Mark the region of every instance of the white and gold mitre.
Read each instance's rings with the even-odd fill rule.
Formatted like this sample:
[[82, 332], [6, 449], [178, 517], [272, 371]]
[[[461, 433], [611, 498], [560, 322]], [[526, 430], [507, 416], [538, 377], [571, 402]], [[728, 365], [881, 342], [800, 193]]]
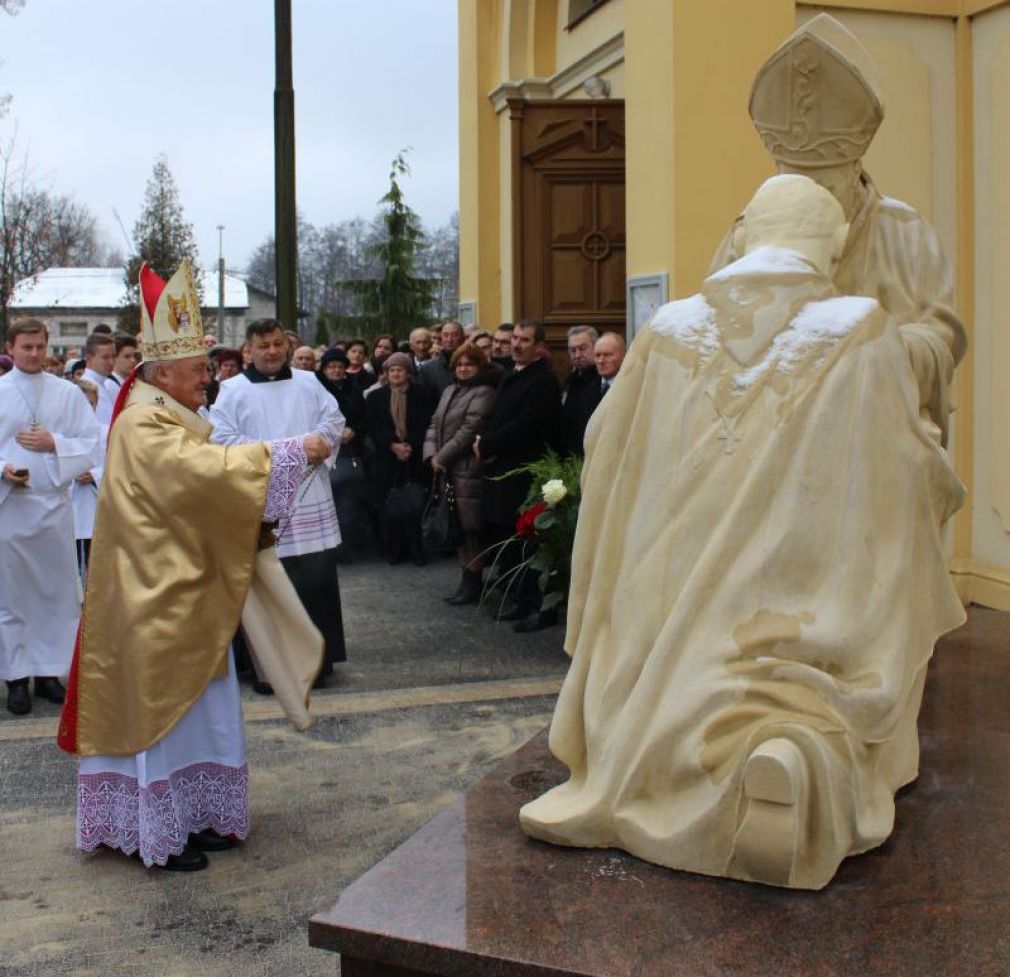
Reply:
[[804, 168], [835, 166], [862, 158], [884, 117], [884, 105], [874, 63], [865, 48], [850, 31], [830, 15], [820, 14], [798, 29], [762, 66], [754, 81], [749, 105], [751, 117], [766, 148], [778, 162]]
[[205, 354], [204, 335], [197, 292], [194, 283], [191, 266], [188, 259], [184, 259], [181, 265], [167, 283], [144, 262], [139, 273], [140, 307], [140, 349], [144, 360], [172, 360]]

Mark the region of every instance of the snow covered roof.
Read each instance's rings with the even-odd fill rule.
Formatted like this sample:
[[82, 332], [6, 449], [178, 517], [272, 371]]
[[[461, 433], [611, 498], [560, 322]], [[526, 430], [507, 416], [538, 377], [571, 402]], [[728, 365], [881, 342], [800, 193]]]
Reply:
[[[51, 268], [33, 277], [19, 281], [15, 288], [11, 306], [16, 309], [117, 309], [126, 302], [123, 267], [108, 268]], [[248, 292], [245, 281], [236, 275], [225, 273], [225, 307], [230, 308], [247, 308], [249, 304]], [[205, 307], [213, 308], [217, 306], [218, 278], [216, 271], [201, 271]]]

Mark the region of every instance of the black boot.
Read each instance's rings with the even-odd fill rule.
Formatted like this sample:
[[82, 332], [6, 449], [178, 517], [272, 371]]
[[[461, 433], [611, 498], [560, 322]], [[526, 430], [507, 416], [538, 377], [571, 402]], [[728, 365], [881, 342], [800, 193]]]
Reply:
[[455, 591], [451, 594], [443, 597], [443, 600], [448, 603], [453, 603], [465, 591], [467, 572], [464, 568], [461, 572], [460, 580]]
[[166, 863], [163, 867], [167, 871], [188, 872], [200, 871], [208, 866], [209, 862], [206, 855], [191, 843], [187, 842], [182, 852], [178, 855], [170, 855]]
[[36, 676], [34, 682], [34, 687], [35, 697], [39, 699], [43, 698], [54, 704], [63, 704], [65, 701], [65, 689], [56, 677], [40, 677]]
[[458, 606], [467, 605], [477, 602], [481, 593], [481, 571], [474, 571], [464, 570], [458, 591], [452, 596], [446, 599], [447, 603]]
[[7, 710], [15, 715], [25, 715], [31, 712], [31, 700], [29, 692], [29, 680], [27, 678], [7, 682], [8, 693], [7, 698]]
[[212, 829], [208, 829], [190, 834], [186, 848], [194, 848], [201, 852], [219, 852], [231, 849], [239, 845], [239, 841], [235, 838], [222, 836]]
[[557, 622], [557, 612], [553, 608], [547, 611], [535, 611], [526, 618], [514, 624], [513, 629], [516, 633], [527, 633], [537, 631], [554, 626]]
[[428, 561], [423, 545], [419, 537], [416, 539], [412, 539], [410, 545], [410, 555], [413, 562], [416, 566], [421, 567], [427, 565]]

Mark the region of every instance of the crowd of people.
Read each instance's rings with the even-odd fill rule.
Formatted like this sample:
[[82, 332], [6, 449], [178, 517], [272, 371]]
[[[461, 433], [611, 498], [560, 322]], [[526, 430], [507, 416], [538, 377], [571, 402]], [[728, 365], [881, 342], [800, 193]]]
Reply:
[[[356, 553], [378, 550], [393, 564], [410, 560], [422, 567], [430, 558], [421, 538], [421, 513], [426, 493], [451, 489], [459, 526], [460, 581], [446, 600], [456, 605], [477, 602], [485, 586], [486, 556], [514, 535], [516, 514], [529, 488], [528, 478], [514, 471], [551, 450], [580, 453], [587, 422], [619, 371], [625, 348], [623, 338], [615, 333], [598, 334], [591, 326], [573, 326], [567, 335], [570, 372], [560, 384], [542, 324], [530, 320], [501, 324], [494, 332], [450, 322], [414, 329], [404, 340], [384, 332], [368, 342], [358, 338], [339, 340], [329, 347], [307, 347], [292, 333], [284, 333], [290, 371], [315, 375], [321, 389], [331, 395], [344, 419], [340, 450], [329, 475], [341, 537], [335, 559], [348, 563]], [[214, 336], [206, 337], [212, 380], [208, 395], [208, 417], [215, 426], [232, 377], [261, 371], [261, 324], [251, 325], [247, 341], [239, 351], [218, 345]], [[535, 581], [519, 579], [499, 615], [523, 632], [552, 624], [552, 616], [541, 614]], [[518, 547], [507, 545], [495, 559], [495, 573], [504, 579], [521, 558]], [[274, 321], [267, 319], [279, 348], [282, 338]]]
[[[392, 564], [410, 561], [423, 567], [433, 555], [422, 541], [421, 512], [431, 492], [451, 492], [458, 529], [459, 584], [445, 601], [459, 605], [477, 603], [493, 575], [513, 582], [495, 609], [521, 633], [554, 624], [552, 614], [542, 613], [534, 575], [511, 575], [523, 557], [513, 538], [516, 516], [529, 488], [529, 478], [515, 470], [552, 450], [581, 453], [587, 421], [618, 373], [624, 353], [623, 337], [579, 325], [568, 330], [568, 373], [561, 381], [542, 324], [532, 320], [501, 324], [492, 332], [451, 322], [415, 328], [405, 339], [384, 332], [369, 342], [353, 337], [314, 349], [270, 318], [251, 323], [241, 349], [228, 348], [208, 333], [206, 404], [198, 411], [213, 427], [212, 439], [224, 445], [317, 434], [340, 448], [302, 489], [294, 515], [278, 531], [278, 556], [311, 618], [326, 640], [325, 662], [318, 686], [346, 654], [337, 565], [379, 553]], [[46, 375], [45, 401], [56, 401], [52, 381], [79, 388], [90, 408], [86, 416], [61, 408], [45, 428], [57, 440], [76, 444], [72, 476], [59, 454], [47, 474], [56, 498], [64, 497], [66, 511], [52, 522], [56, 540], [72, 521], [77, 565], [66, 570], [86, 579], [109, 426], [118, 393], [141, 358], [137, 338], [98, 325], [80, 349], [53, 356], [42, 324], [31, 321], [11, 330], [6, 355], [0, 356], [0, 375], [11, 373], [4, 388], [19, 409], [33, 404], [25, 389]], [[20, 715], [31, 711], [30, 678], [35, 677], [35, 695], [60, 703], [64, 696], [60, 668], [18, 654], [15, 626], [7, 653], [0, 647], [9, 711]], [[34, 410], [10, 410], [0, 442], [4, 494], [27, 483], [33, 449], [22, 428], [39, 423]], [[4, 623], [31, 626], [9, 607], [0, 609]], [[75, 614], [68, 613], [59, 625], [71, 644]], [[256, 690], [272, 691], [262, 675], [253, 675]]]

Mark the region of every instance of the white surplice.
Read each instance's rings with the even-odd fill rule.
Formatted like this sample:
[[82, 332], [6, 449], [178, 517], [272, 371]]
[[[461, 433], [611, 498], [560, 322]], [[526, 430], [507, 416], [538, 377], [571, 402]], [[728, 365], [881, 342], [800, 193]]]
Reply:
[[95, 412], [99, 423], [107, 429], [111, 422], [116, 398], [118, 393], [112, 393], [109, 388], [109, 378], [90, 368], [86, 368], [82, 378], [95, 384], [98, 389], [98, 402]]
[[[311, 371], [294, 370], [274, 380], [251, 381], [244, 373], [223, 382], [209, 416], [214, 428], [211, 439], [217, 443], [226, 445], [258, 440], [271, 440], [317, 433], [332, 445], [338, 446], [345, 422], [336, 402]], [[293, 515], [279, 524], [277, 550], [280, 558], [318, 552], [337, 547], [341, 540], [328, 474], [335, 460], [335, 452], [326, 463], [317, 467], [305, 484]]]
[[[75, 477], [99, 464], [101, 428], [83, 392], [71, 383], [45, 373], [26, 374], [16, 368], [0, 378], [0, 469], [8, 463], [30, 471], [29, 485], [22, 489], [0, 480], [0, 679], [14, 680], [32, 676], [66, 675], [70, 664], [80, 610], [81, 594], [74, 545], [74, 526], [70, 490]], [[34, 422], [53, 435], [56, 451], [51, 453], [30, 451], [16, 444], [16, 434], [29, 430]]]
[[75, 540], [92, 539], [99, 490], [103, 471], [108, 431], [102, 427], [98, 458], [100, 462], [89, 470], [93, 480], [91, 483], [81, 483], [75, 479], [71, 488], [71, 500], [73, 509]]

